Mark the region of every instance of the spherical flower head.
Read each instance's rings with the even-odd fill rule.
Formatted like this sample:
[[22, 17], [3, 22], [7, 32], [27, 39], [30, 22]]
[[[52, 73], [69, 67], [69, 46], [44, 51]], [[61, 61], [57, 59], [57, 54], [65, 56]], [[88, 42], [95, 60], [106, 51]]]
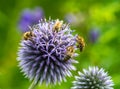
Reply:
[[113, 85], [114, 85], [112, 80], [111, 79], [110, 75], [109, 77], [107, 73], [108, 72], [105, 72], [103, 68], [99, 69], [98, 67], [89, 67], [89, 69], [88, 70], [84, 69], [83, 68], [83, 73], [79, 72], [78, 71], [79, 75], [79, 76], [74, 77], [76, 78], [76, 81], [73, 82], [74, 86], [70, 89], [113, 89]]
[[[72, 35], [72, 31], [67, 24], [63, 24], [63, 21], [55, 20], [50, 20], [46, 21], [44, 18], [44, 20], [40, 20], [40, 22], [32, 27], [31, 30], [31, 38], [28, 38], [28, 40], [25, 36], [24, 39], [21, 41], [19, 50], [18, 55], [18, 57], [19, 65], [26, 76], [27, 77], [31, 80], [35, 82], [35, 84], [38, 83], [42, 84], [43, 83], [50, 84], [54, 84], [62, 82], [62, 80], [66, 81], [66, 76], [71, 76], [71, 70], [75, 70], [75, 68], [73, 65], [73, 63], [77, 63], [77, 61], [76, 61], [72, 58], [78, 54], [74, 53], [73, 53], [72, 57], [69, 57], [66, 53], [68, 47], [74, 47], [75, 51], [76, 49], [76, 43], [75, 36]], [[64, 59], [69, 58], [66, 60]]]
[[23, 31], [23, 33], [29, 30], [28, 27], [28, 25], [31, 26], [38, 23], [38, 20], [43, 18], [44, 17], [44, 13], [42, 9], [43, 8], [37, 7], [36, 8], [32, 10], [28, 8], [23, 10], [20, 17], [20, 22], [19, 20], [18, 26], [22, 33]]
[[77, 22], [78, 19], [74, 14], [70, 13], [71, 14], [66, 14], [65, 16], [65, 20], [70, 23], [72, 24]]
[[74, 26], [78, 26], [82, 24], [85, 20], [85, 18], [82, 13], [67, 13], [65, 16], [65, 20], [69, 23], [70, 23]]
[[95, 43], [98, 39], [100, 35], [100, 33], [99, 29], [95, 28], [94, 28], [90, 30], [89, 33], [89, 40], [93, 43]]

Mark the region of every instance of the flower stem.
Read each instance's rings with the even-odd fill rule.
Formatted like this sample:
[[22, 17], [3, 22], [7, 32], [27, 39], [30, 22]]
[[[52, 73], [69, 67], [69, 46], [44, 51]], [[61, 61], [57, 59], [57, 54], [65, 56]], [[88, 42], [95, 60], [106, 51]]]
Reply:
[[35, 89], [35, 88], [37, 84], [38, 83], [36, 83], [33, 81], [28, 89]]

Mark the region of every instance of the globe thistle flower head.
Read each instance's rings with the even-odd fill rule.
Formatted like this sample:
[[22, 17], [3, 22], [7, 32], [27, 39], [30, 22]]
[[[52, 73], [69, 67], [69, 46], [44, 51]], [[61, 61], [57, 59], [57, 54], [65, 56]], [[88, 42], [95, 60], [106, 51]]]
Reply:
[[37, 7], [32, 11], [33, 15], [33, 19], [32, 17], [33, 21], [33, 24], [37, 24], [38, 22], [38, 20], [42, 19], [44, 17], [44, 13], [42, 9], [43, 8]]
[[21, 14], [19, 24], [18, 22], [18, 26], [22, 33], [23, 32], [24, 34], [24, 32], [29, 31], [28, 26], [28, 25], [31, 26], [38, 23], [38, 20], [43, 18], [44, 16], [43, 10], [41, 8], [37, 7], [36, 8], [32, 10], [27, 8], [28, 9], [24, 9]]
[[99, 69], [98, 67], [89, 67], [89, 69], [88, 70], [84, 69], [83, 68], [83, 73], [79, 72], [78, 71], [79, 75], [79, 76], [74, 77], [76, 78], [76, 81], [73, 82], [74, 86], [70, 89], [113, 89], [113, 85], [114, 85], [112, 80], [111, 79], [110, 75], [109, 77], [107, 73], [108, 72], [105, 72], [103, 68]]
[[[18, 59], [20, 68], [21, 68], [24, 73], [30, 80], [35, 82], [35, 84], [40, 83], [40, 84], [44, 83], [49, 84], [54, 84], [62, 82], [62, 80], [66, 81], [66, 76], [71, 76], [71, 70], [75, 70], [75, 68], [73, 65], [73, 63], [77, 63], [78, 62], [73, 59], [77, 54], [75, 53], [76, 47], [76, 43], [75, 36], [72, 35], [72, 31], [67, 24], [63, 24], [63, 21], [55, 20], [50, 20], [46, 21], [44, 18], [44, 20], [40, 20], [40, 22], [32, 27], [30, 31], [25, 33], [25, 34], [20, 44], [20, 46], [18, 54]], [[68, 46], [70, 48], [75, 48], [69, 50], [74, 50], [71, 56], [67, 54], [67, 50]], [[64, 59], [68, 58], [67, 59], [67, 60]], [[30, 34], [29, 36], [27, 35]]]
[[66, 14], [65, 19], [67, 22], [72, 23], [72, 24], [77, 22], [77, 18], [74, 14], [70, 13], [71, 14]]
[[90, 30], [89, 33], [89, 38], [90, 42], [95, 43], [99, 37], [100, 36], [100, 32], [99, 29], [95, 28], [94, 28]]
[[65, 20], [69, 23], [74, 26], [78, 26], [82, 24], [85, 20], [85, 18], [82, 13], [78, 12], [80, 13], [69, 13], [65, 15]]

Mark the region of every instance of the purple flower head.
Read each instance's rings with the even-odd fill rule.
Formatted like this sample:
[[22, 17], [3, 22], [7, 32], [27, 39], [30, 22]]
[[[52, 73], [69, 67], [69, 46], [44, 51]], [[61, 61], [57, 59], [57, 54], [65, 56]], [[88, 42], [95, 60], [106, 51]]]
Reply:
[[109, 77], [107, 73], [108, 72], [105, 72], [103, 68], [99, 69], [98, 67], [89, 67], [88, 71], [87, 69], [83, 69], [83, 73], [79, 72], [78, 71], [79, 75], [79, 76], [74, 77], [77, 79], [73, 82], [74, 86], [70, 89], [113, 89], [113, 85], [114, 85], [112, 80], [111, 79], [110, 75]]
[[94, 29], [96, 28], [92, 29], [89, 31], [89, 38], [90, 42], [95, 43], [99, 37], [100, 33], [99, 29]]
[[44, 15], [43, 14], [43, 10], [42, 9], [37, 7], [38, 8], [33, 9], [35, 10], [28, 9], [24, 9], [22, 12], [19, 23], [18, 26], [19, 24], [19, 29], [23, 32], [25, 32], [29, 30], [28, 27], [29, 26], [31, 26], [39, 22], [37, 21], [41, 19], [42, 19]]
[[[40, 20], [40, 22], [32, 27], [32, 33], [35, 35], [31, 37], [32, 38], [26, 40], [24, 39], [21, 41], [19, 50], [18, 55], [18, 57], [19, 65], [26, 76], [27, 77], [31, 80], [34, 81], [35, 84], [40, 83], [41, 85], [44, 81], [47, 84], [54, 84], [62, 82], [62, 80], [66, 80], [65, 76], [71, 76], [71, 70], [75, 70], [75, 68], [73, 65], [73, 63], [77, 63], [77, 61], [76, 61], [72, 58], [78, 54], [74, 53], [73, 52], [73, 57], [71, 57], [67, 60], [65, 60], [66, 56], [67, 56], [66, 52], [68, 47], [72, 46], [73, 47], [74, 47], [76, 51], [76, 43], [75, 36], [72, 35], [72, 31], [67, 24], [63, 24], [63, 22], [58, 20], [50, 20], [46, 21], [44, 18], [44, 20]], [[61, 23], [62, 24], [57, 24], [57, 22]], [[59, 28], [55, 27], [58, 26]]]
[[65, 17], [65, 20], [69, 23], [76, 23], [78, 19], [77, 18], [74, 14], [70, 13], [71, 14], [67, 14]]
[[78, 26], [83, 22], [84, 22], [85, 19], [82, 13], [75, 13], [77, 14], [73, 13], [69, 13], [65, 15], [65, 19], [67, 22], [72, 24], [73, 25]]
[[42, 9], [37, 7], [37, 9], [36, 7], [34, 11], [33, 12], [33, 21], [34, 23], [32, 24], [37, 24], [38, 22], [38, 20], [42, 19], [44, 17], [43, 12], [43, 10]]

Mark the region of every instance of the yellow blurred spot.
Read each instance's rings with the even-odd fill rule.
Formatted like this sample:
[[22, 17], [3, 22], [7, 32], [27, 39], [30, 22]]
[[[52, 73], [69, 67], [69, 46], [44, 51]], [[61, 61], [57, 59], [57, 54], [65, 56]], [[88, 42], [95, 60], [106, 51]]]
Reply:
[[117, 9], [118, 11], [119, 5], [120, 4], [115, 3], [111, 3], [113, 4], [110, 4], [106, 6], [98, 5], [94, 5], [96, 6], [91, 7], [90, 12], [91, 19], [92, 19], [99, 22], [104, 22], [102, 21], [110, 22], [114, 21], [116, 19], [114, 14], [116, 11]]

